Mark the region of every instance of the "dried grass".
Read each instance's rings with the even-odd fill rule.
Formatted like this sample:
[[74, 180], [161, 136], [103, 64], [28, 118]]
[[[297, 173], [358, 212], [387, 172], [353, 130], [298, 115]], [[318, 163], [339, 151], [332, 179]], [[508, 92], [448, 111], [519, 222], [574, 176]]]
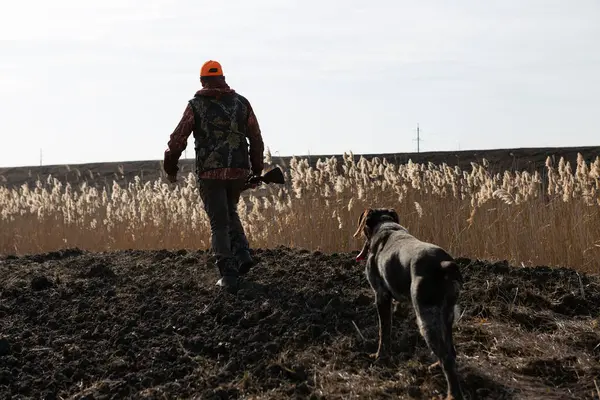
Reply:
[[[358, 249], [361, 243], [352, 237], [354, 225], [362, 209], [369, 206], [393, 207], [398, 210], [404, 226], [419, 237], [447, 248], [453, 255], [492, 260], [499, 259], [526, 265], [558, 265], [599, 272], [600, 246], [600, 158], [587, 164], [580, 155], [574, 169], [563, 158], [555, 167], [548, 157], [545, 173], [509, 172], [490, 175], [485, 159], [480, 165], [472, 163], [470, 171], [446, 165], [414, 164], [393, 165], [384, 159], [358, 160], [351, 154], [345, 154], [341, 165], [334, 158], [318, 161], [315, 168], [310, 167], [307, 160], [293, 158], [286, 173], [290, 185], [250, 191], [238, 209], [251, 244], [255, 248], [281, 245], [327, 251], [345, 251]], [[95, 187], [85, 182], [78, 187], [64, 184], [50, 176], [32, 188], [25, 185], [17, 190], [0, 187], [0, 253], [32, 253], [74, 247], [90, 250], [208, 248], [210, 239], [209, 223], [198, 194], [194, 176], [190, 173], [181, 184], [174, 188], [161, 179], [143, 184], [139, 177], [123, 186]]]

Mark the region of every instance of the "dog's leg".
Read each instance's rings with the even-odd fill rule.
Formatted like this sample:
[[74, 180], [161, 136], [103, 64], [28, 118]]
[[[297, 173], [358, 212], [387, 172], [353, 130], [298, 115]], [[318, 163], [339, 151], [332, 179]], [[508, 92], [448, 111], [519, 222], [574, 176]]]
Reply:
[[[444, 327], [445, 329], [444, 336], [447, 340], [449, 344], [450, 350], [450, 356], [454, 359], [456, 359], [456, 352], [453, 339], [453, 328], [455, 319], [455, 315], [456, 311], [455, 307], [450, 305], [446, 304], [442, 311], [444, 322], [445, 322]], [[429, 366], [428, 369], [431, 370], [437, 367], [442, 367], [439, 360]]]
[[456, 363], [456, 351], [453, 339], [453, 320], [454, 318], [452, 305], [445, 304], [443, 309], [444, 325], [444, 344], [447, 350], [446, 362], [441, 365], [447, 379], [449, 392], [448, 399], [452, 400], [453, 399], [458, 400], [463, 398], [462, 390], [461, 390]]
[[379, 340], [377, 353], [370, 355], [376, 359], [385, 358], [389, 355], [389, 351], [391, 346], [392, 311], [392, 298], [390, 293], [382, 290], [376, 294], [376, 306], [378, 315], [379, 329]]
[[440, 294], [440, 288], [436, 281], [429, 281], [422, 278], [418, 278], [413, 280], [411, 287], [411, 295], [419, 329], [429, 348], [439, 360], [439, 364], [442, 368], [447, 382], [447, 400], [462, 400], [463, 398], [455, 361], [455, 351], [452, 340], [452, 335], [448, 335], [449, 329], [451, 334], [452, 326], [448, 310], [452, 311], [453, 306], [446, 304], [443, 291]]
[[365, 274], [370, 285], [375, 295], [375, 301], [378, 317], [379, 334], [378, 349], [376, 353], [370, 355], [371, 358], [379, 359], [387, 356], [390, 348], [391, 342], [392, 310], [392, 297], [379, 273], [378, 267], [372, 254], [369, 254], [365, 268]]

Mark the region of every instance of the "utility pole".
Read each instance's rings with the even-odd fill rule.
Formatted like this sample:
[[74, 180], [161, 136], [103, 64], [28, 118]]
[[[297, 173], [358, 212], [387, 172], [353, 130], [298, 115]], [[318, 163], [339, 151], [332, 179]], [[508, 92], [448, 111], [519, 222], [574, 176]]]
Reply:
[[412, 139], [417, 141], [417, 153], [421, 152], [420, 151], [420, 140], [421, 142], [420, 135], [420, 129], [419, 124], [417, 124], [417, 128], [416, 133], [417, 131], [417, 135], [416, 139]]
[[42, 166], [42, 150], [40, 147], [40, 166]]

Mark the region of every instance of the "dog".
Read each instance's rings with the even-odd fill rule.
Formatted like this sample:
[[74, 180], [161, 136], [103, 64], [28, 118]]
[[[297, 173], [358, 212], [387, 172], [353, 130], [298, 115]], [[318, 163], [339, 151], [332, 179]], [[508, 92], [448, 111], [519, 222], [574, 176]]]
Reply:
[[447, 400], [462, 400], [463, 396], [456, 365], [456, 353], [452, 336], [452, 330], [459, 314], [457, 302], [463, 282], [461, 273], [453, 258], [442, 248], [433, 244], [421, 241], [413, 236], [400, 224], [397, 212], [392, 208], [368, 208], [359, 216], [357, 229], [353, 236], [357, 237], [362, 233], [366, 239], [362, 249], [356, 258], [358, 262], [366, 259], [365, 275], [374, 292], [379, 325], [379, 341], [377, 353], [370, 355], [376, 359], [387, 357], [391, 346], [392, 300], [399, 301], [401, 297], [407, 296], [411, 298], [419, 330], [429, 348], [439, 361], [429, 367], [441, 366], [447, 382]]

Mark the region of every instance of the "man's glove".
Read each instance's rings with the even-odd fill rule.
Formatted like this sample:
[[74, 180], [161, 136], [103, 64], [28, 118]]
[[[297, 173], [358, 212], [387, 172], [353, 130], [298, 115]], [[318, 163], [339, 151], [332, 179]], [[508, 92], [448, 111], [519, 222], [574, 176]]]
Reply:
[[260, 183], [259, 179], [256, 179], [260, 176], [253, 173], [251, 173], [247, 178], [245, 186], [245, 190], [249, 189], [253, 189], [257, 188], [259, 183]]
[[262, 168], [257, 168], [252, 170], [252, 175], [257, 176], [261, 176], [262, 172]]

